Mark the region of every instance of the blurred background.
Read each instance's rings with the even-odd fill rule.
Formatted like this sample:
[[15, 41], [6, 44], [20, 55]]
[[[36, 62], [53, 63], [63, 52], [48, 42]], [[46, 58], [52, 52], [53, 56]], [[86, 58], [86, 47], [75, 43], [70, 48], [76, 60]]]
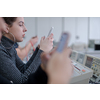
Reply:
[[54, 28], [53, 32], [54, 36], [54, 46], [58, 43], [61, 35], [62, 31], [66, 31], [70, 32], [71, 36], [71, 38], [69, 42], [69, 46], [74, 50], [75, 50], [87, 53], [89, 54], [89, 53], [93, 55], [95, 53], [98, 57], [98, 53], [100, 49], [100, 17], [24, 17], [25, 23], [26, 26], [28, 31], [27, 31], [23, 42], [19, 43], [19, 45], [23, 47], [23, 46], [27, 45], [26, 44], [32, 36], [36, 36], [36, 34], [39, 38], [37, 45], [39, 43], [42, 36], [47, 36], [49, 32], [51, 27], [53, 26]]

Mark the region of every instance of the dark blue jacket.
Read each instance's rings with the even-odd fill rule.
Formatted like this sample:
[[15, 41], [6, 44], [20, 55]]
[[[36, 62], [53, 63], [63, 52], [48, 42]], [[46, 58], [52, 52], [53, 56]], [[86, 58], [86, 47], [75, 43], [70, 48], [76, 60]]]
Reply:
[[35, 75], [34, 80], [37, 75], [38, 77], [38, 74], [36, 73], [40, 68], [39, 67], [41, 63], [41, 61], [40, 56], [43, 51], [37, 48], [36, 49], [34, 53], [30, 59], [25, 65], [20, 58], [18, 56], [14, 46], [12, 48], [8, 49], [7, 48], [7, 47], [11, 47], [14, 43], [14, 42], [4, 36], [3, 36], [1, 40], [2, 46], [0, 43], [0, 74], [4, 77], [10, 81], [11, 81], [16, 84], [25, 83], [27, 83], [28, 80], [30, 75], [33, 77], [35, 73]]

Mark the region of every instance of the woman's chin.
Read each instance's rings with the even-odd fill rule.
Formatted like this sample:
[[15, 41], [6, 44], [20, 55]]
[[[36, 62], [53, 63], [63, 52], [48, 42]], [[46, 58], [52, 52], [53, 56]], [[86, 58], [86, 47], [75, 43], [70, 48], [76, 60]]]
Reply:
[[16, 41], [18, 42], [22, 42], [23, 41], [23, 37], [22, 39]]

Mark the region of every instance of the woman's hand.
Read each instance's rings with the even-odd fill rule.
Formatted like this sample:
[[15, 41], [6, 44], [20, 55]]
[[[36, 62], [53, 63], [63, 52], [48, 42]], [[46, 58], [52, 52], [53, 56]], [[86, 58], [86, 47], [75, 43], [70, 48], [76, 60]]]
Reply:
[[38, 41], [38, 37], [36, 35], [34, 38], [33, 36], [30, 40], [34, 46]]
[[44, 52], [48, 52], [47, 53], [51, 51], [53, 47], [53, 34], [52, 34], [46, 38], [44, 37], [41, 38], [40, 45], [40, 49], [44, 51]]

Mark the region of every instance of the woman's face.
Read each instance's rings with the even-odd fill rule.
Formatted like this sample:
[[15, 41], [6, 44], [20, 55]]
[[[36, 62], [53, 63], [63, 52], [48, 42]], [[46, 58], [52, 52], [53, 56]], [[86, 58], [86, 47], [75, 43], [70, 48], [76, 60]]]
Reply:
[[[14, 22], [13, 23], [11, 27], [10, 26], [8, 31], [13, 34], [16, 40], [16, 42], [22, 42], [25, 35], [25, 33], [27, 30], [24, 24], [24, 18], [22, 17], [17, 17], [16, 21]], [[12, 38], [12, 40], [13, 40], [13, 39]]]
[[2, 17], [0, 17], [0, 41], [2, 36], [2, 31], [7, 31], [5, 22], [4, 21]]

